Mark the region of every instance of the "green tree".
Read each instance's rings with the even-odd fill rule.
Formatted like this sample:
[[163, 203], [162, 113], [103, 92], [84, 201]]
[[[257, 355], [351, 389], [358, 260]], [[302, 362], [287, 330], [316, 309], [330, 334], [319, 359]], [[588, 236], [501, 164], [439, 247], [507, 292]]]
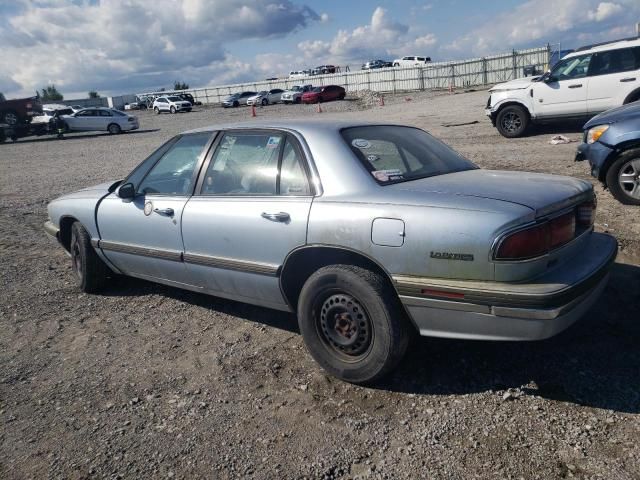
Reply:
[[50, 85], [44, 88], [43, 88], [40, 95], [43, 101], [59, 101], [63, 100], [63, 96], [57, 89], [54, 85]]
[[88, 98], [93, 99], [100, 98], [100, 94], [97, 91], [93, 90], [88, 92]]
[[174, 81], [174, 90], [184, 90], [189, 89], [189, 85], [186, 83], [179, 81], [175, 80], [177, 81]]

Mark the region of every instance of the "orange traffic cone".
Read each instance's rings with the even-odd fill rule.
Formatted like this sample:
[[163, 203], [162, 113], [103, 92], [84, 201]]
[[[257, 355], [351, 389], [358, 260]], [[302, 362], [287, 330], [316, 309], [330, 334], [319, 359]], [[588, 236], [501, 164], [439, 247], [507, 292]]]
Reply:
[[252, 117], [256, 117], [257, 116], [256, 114], [256, 110], [255, 105], [252, 105]]
[[317, 113], [322, 113], [322, 111], [321, 106], [319, 101], [318, 100], [317, 107]]

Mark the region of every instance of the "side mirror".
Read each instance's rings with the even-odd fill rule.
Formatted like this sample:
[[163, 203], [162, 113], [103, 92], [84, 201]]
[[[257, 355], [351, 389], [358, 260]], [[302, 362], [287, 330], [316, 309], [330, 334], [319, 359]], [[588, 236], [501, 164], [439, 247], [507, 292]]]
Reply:
[[550, 83], [557, 82], [558, 80], [557, 78], [549, 73], [544, 79], [545, 83]]
[[117, 194], [119, 198], [126, 199], [131, 199], [135, 197], [135, 188], [133, 184], [131, 183], [127, 183], [123, 185], [121, 185], [118, 189]]

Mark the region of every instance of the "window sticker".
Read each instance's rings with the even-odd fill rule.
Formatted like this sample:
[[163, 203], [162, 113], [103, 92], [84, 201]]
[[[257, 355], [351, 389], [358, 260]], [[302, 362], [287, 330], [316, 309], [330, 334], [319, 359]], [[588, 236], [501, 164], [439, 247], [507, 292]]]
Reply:
[[368, 161], [371, 162], [375, 162], [379, 160], [380, 158], [379, 156], [374, 154], [371, 154], [367, 156]]
[[379, 170], [371, 172], [374, 177], [379, 181], [384, 182], [390, 181], [399, 180], [404, 178], [402, 172], [398, 169], [389, 169], [387, 170]]
[[271, 136], [273, 137], [269, 137], [266, 147], [267, 148], [272, 149], [277, 148], [280, 142], [281, 137], [275, 136]]
[[364, 139], [358, 139], [360, 138], [352, 140], [352, 144], [353, 146], [360, 149], [367, 149], [371, 147], [371, 143], [368, 140]]

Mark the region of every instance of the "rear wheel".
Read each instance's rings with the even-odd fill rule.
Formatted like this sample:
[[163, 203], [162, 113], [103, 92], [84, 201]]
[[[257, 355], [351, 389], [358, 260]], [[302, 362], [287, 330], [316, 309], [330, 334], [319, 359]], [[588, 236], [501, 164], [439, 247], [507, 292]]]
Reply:
[[121, 133], [121, 127], [117, 124], [113, 123], [109, 125], [107, 131], [111, 134], [117, 134]]
[[155, 113], [159, 115], [160, 113], [160, 109], [157, 107], [154, 108]]
[[344, 100], [346, 95], [345, 93], [340, 93], [338, 97], [339, 100]]
[[640, 205], [640, 149], [636, 148], [622, 153], [607, 170], [606, 179], [606, 184], [615, 198], [621, 203], [631, 205]]
[[75, 222], [72, 226], [70, 248], [73, 269], [78, 285], [83, 292], [90, 293], [96, 292], [102, 289], [106, 284], [109, 271], [108, 267], [104, 263], [98, 256], [91, 245], [90, 240], [90, 236], [86, 230], [79, 222]]
[[169, 110], [171, 114], [175, 114], [176, 112], [176, 108], [173, 106], [171, 106]]
[[297, 104], [300, 104], [302, 100], [301, 101], [301, 97], [297, 97], [295, 100], [296, 105]]
[[523, 107], [516, 105], [508, 105], [499, 111], [496, 121], [496, 126], [500, 134], [508, 138], [514, 138], [522, 136], [526, 131], [530, 121], [528, 112]]
[[9, 111], [5, 112], [2, 119], [4, 123], [9, 124], [7, 125], [13, 126], [17, 125], [19, 122], [19, 118], [18, 114], [14, 111]]
[[406, 353], [410, 335], [410, 327], [398, 299], [386, 279], [379, 274], [359, 267], [348, 265], [334, 265], [321, 268], [306, 281], [301, 292], [298, 304], [298, 321], [303, 338], [312, 357], [330, 374], [345, 381], [361, 384], [374, 382], [392, 371]]

